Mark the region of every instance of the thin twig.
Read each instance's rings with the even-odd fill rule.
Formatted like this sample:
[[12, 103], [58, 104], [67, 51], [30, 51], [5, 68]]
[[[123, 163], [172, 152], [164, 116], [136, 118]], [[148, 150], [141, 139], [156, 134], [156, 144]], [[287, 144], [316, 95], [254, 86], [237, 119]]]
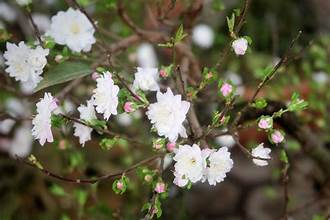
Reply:
[[40, 32], [32, 17], [30, 10], [31, 9], [26, 9], [26, 14], [32, 26], [36, 37], [39, 42], [40, 45], [43, 45], [43, 41], [42, 41]]
[[20, 157], [16, 156], [16, 160], [17, 160], [25, 164], [34, 168], [36, 168], [46, 175], [65, 182], [69, 182], [79, 184], [93, 184], [104, 180], [121, 176], [122, 176], [124, 172], [125, 174], [130, 172], [142, 165], [147, 164], [153, 161], [161, 156], [162, 155], [155, 155], [151, 157], [143, 160], [126, 169], [122, 171], [111, 173], [97, 177], [88, 179], [78, 178], [68, 178], [52, 172], [47, 169], [42, 167], [38, 167], [34, 164]]

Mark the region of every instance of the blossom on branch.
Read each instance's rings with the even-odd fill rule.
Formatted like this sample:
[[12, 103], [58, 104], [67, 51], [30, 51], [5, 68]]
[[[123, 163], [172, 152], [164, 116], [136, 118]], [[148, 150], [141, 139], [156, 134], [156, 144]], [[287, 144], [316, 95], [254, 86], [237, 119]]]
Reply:
[[[271, 149], [270, 148], [266, 148], [264, 147], [264, 143], [262, 143], [257, 146], [257, 147], [252, 150], [252, 155], [253, 157], [257, 157], [265, 159], [269, 159], [271, 158], [269, 154], [271, 153]], [[258, 166], [264, 166], [268, 165], [268, 161], [260, 159], [253, 159], [253, 162]]]
[[49, 53], [49, 49], [44, 49], [40, 46], [38, 46], [34, 49], [29, 47], [22, 41], [17, 45], [7, 42], [6, 47], [6, 52], [4, 53], [5, 63], [8, 67], [6, 68], [6, 72], [8, 72], [9, 76], [13, 77], [18, 81], [22, 81], [23, 85], [33, 89], [40, 82], [42, 78], [40, 75], [42, 74], [43, 70], [47, 63], [46, 57]]
[[[80, 119], [86, 122], [90, 122], [92, 120], [97, 118], [95, 113], [93, 100], [88, 100], [87, 103], [87, 105], [80, 105], [78, 108], [79, 113], [80, 111]], [[91, 140], [91, 133], [93, 129], [89, 127], [82, 124], [78, 123], [75, 122], [73, 126], [74, 126], [75, 129], [74, 134], [77, 137], [79, 137], [79, 143], [83, 145], [81, 146], [84, 146], [85, 142], [89, 140]]]
[[41, 98], [39, 102], [36, 104], [37, 108], [37, 115], [33, 118], [32, 123], [33, 124], [32, 133], [35, 139], [39, 139], [39, 143], [43, 146], [47, 140], [47, 142], [53, 142], [53, 137], [51, 129], [51, 117], [52, 113], [58, 106], [56, 102], [56, 99], [52, 97], [53, 96], [49, 93], [45, 93], [43, 98]]
[[222, 182], [226, 176], [226, 172], [227, 173], [232, 169], [233, 165], [233, 161], [230, 157], [230, 152], [229, 152], [227, 147], [222, 147], [217, 150], [217, 151], [213, 150], [206, 154], [207, 158], [207, 167], [205, 168], [204, 175], [204, 180], [208, 180], [209, 184], [212, 185], [216, 185], [216, 183]]
[[149, 105], [146, 115], [157, 130], [159, 136], [164, 136], [172, 142], [176, 141], [179, 135], [182, 137], [187, 137], [186, 130], [183, 125], [185, 118], [190, 106], [189, 102], [181, 100], [181, 95], [174, 95], [170, 88], [167, 88], [166, 93], [157, 92], [157, 102]]
[[97, 84], [97, 88], [93, 90], [94, 95], [93, 96], [94, 100], [95, 100], [94, 104], [96, 107], [96, 111], [99, 113], [104, 114], [104, 119], [108, 120], [111, 115], [111, 114], [116, 115], [117, 115], [118, 98], [119, 87], [118, 86], [114, 84], [111, 73], [107, 71], [103, 73], [103, 75], [96, 79]]
[[137, 71], [135, 74], [135, 78], [133, 84], [133, 90], [142, 89], [140, 90], [146, 91], [150, 90], [151, 91], [158, 91], [159, 89], [158, 81], [159, 79], [158, 69], [156, 68], [144, 67], [146, 68], [137, 67]]
[[236, 39], [232, 44], [232, 47], [236, 55], [243, 55], [245, 54], [248, 47], [248, 41], [244, 38], [238, 38], [240, 39]]
[[75, 52], [79, 52], [83, 51], [86, 52], [90, 51], [92, 46], [96, 41], [94, 34], [95, 30], [92, 24], [84, 14], [78, 10], [70, 8], [66, 12], [61, 11], [51, 18], [51, 24], [50, 29], [47, 33], [47, 35], [51, 36], [57, 44], [63, 45], [67, 45], [71, 50]]

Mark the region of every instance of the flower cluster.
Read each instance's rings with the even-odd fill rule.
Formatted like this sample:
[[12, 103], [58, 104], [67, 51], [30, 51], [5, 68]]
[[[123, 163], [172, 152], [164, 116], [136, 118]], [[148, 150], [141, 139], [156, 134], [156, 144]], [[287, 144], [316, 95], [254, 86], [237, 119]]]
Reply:
[[205, 149], [202, 151], [198, 145], [195, 144], [191, 146], [189, 145], [180, 145], [176, 151], [173, 159], [177, 162], [174, 164], [175, 170], [174, 174], [175, 176], [174, 183], [179, 186], [182, 187], [186, 186], [189, 183], [195, 183], [199, 181], [203, 182], [207, 180], [210, 185], [216, 185], [216, 183], [222, 182], [226, 176], [227, 173], [231, 170], [233, 166], [233, 162], [230, 157], [230, 153], [227, 147], [223, 147], [217, 150]]
[[135, 78], [133, 84], [133, 89], [135, 90], [140, 89], [144, 91], [149, 91], [147, 90], [153, 91], [157, 91], [159, 90], [159, 86], [157, 82], [159, 79], [158, 69], [156, 68], [145, 67], [145, 68], [138, 67], [137, 70], [137, 72], [135, 74]]
[[33, 49], [29, 47], [23, 42], [21, 42], [17, 45], [7, 42], [6, 47], [6, 52], [4, 53], [5, 63], [8, 67], [6, 68], [6, 72], [8, 72], [10, 76], [15, 78], [18, 81], [22, 81], [23, 85], [33, 89], [42, 79], [41, 75], [43, 71], [43, 69], [47, 63], [46, 57], [49, 53], [49, 49], [43, 49], [40, 45]]

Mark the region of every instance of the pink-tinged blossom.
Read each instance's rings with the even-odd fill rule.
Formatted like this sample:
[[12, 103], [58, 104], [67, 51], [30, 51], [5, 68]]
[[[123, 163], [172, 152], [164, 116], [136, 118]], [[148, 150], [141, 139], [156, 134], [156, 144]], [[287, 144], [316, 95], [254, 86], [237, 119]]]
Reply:
[[228, 83], [223, 83], [223, 84], [220, 89], [221, 92], [224, 97], [227, 97], [230, 93], [231, 95], [233, 88], [231, 87], [233, 86]]
[[273, 119], [270, 117], [263, 117], [259, 120], [258, 125], [258, 127], [262, 129], [268, 129], [272, 128], [273, 124]]
[[174, 142], [171, 142], [167, 143], [166, 147], [169, 152], [173, 152], [176, 146], [176, 143]]
[[232, 47], [236, 55], [243, 55], [245, 54], [248, 47], [248, 41], [244, 38], [240, 38], [238, 39], [234, 41], [233, 40]]
[[133, 104], [132, 102], [126, 102], [124, 105], [124, 111], [127, 113], [133, 112], [134, 111]]
[[282, 142], [283, 142], [284, 138], [283, 134], [280, 132], [282, 131], [276, 130], [271, 134], [271, 141], [272, 139], [273, 143], [278, 144]]
[[101, 75], [97, 72], [93, 72], [91, 78], [92, 76], [92, 79], [96, 81], [100, 76]]
[[118, 181], [116, 185], [116, 186], [118, 190], [122, 190], [124, 185], [121, 181]]
[[168, 73], [164, 70], [160, 70], [159, 73], [159, 75], [163, 78], [164, 78], [168, 77]]
[[160, 193], [166, 192], [165, 191], [166, 188], [165, 183], [161, 182], [158, 182], [156, 185], [155, 190], [154, 188], [155, 192]]
[[51, 129], [51, 117], [52, 113], [58, 106], [56, 102], [56, 98], [55, 100], [50, 93], [45, 93], [43, 98], [36, 104], [37, 108], [37, 113], [35, 117], [32, 121], [33, 126], [32, 131], [32, 135], [33, 135], [35, 139], [39, 139], [39, 144], [44, 145], [46, 141], [49, 142], [53, 142], [53, 137]]

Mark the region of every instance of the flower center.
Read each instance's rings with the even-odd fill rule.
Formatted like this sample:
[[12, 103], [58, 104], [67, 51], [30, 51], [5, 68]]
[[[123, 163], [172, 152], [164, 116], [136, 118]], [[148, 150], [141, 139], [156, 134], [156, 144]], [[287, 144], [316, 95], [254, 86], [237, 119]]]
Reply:
[[79, 25], [75, 22], [73, 22], [71, 26], [71, 29], [70, 29], [73, 34], [77, 34], [80, 33], [80, 29]]

